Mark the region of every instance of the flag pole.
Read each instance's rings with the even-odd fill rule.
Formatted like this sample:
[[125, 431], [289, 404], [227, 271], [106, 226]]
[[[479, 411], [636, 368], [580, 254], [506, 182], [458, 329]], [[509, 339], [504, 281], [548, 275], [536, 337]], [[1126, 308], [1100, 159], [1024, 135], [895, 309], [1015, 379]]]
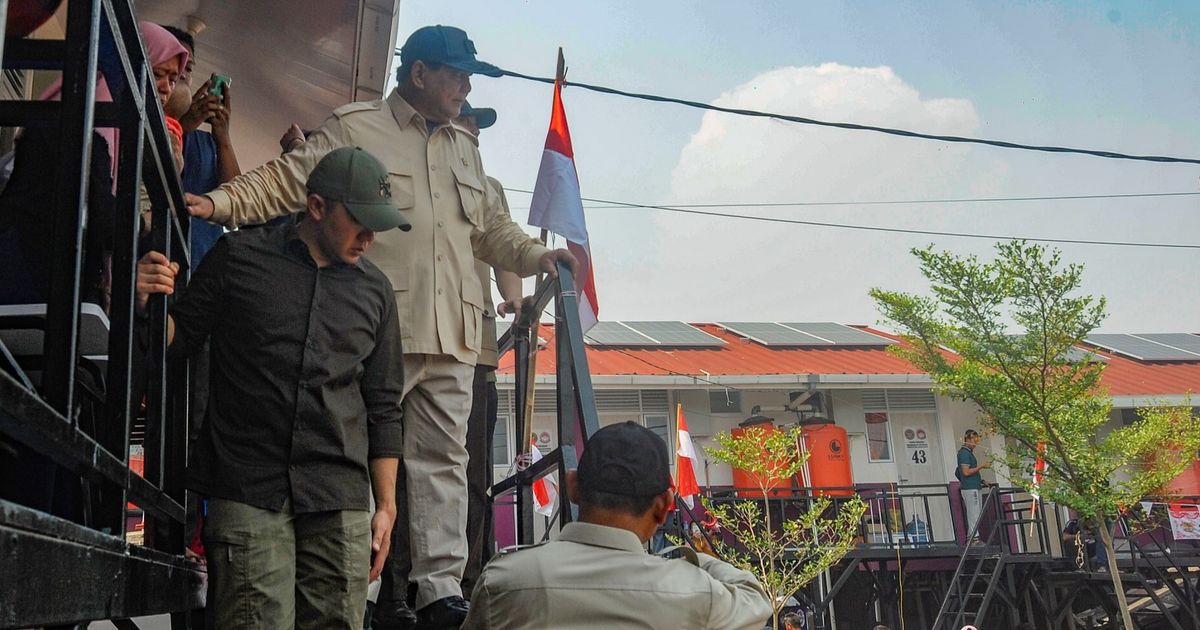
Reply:
[[[531, 338], [529, 348], [528, 372], [526, 376], [526, 398], [524, 402], [525, 434], [523, 438], [524, 448], [531, 450], [533, 434], [532, 428], [535, 403], [536, 379], [536, 368], [538, 352], [538, 335], [540, 331], [540, 324], [541, 312], [537, 312], [531, 318]], [[566, 72], [565, 60], [562, 47], [558, 47], [556, 74], [556, 83], [560, 85], [565, 80]], [[544, 228], [540, 232], [540, 239], [543, 244], [548, 244], [548, 230]], [[538, 273], [536, 287], [541, 287], [545, 279], [545, 273]], [[532, 451], [526, 450], [525, 454]]]

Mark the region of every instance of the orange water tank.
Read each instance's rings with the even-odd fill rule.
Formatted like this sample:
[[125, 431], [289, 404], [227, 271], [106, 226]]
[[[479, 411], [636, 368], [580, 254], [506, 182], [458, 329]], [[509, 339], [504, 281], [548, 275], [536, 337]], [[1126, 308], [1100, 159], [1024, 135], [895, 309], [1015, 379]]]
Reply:
[[[745, 498], [763, 498], [764, 494], [759, 488], [759, 477], [753, 473], [739, 468], [733, 468], [732, 472], [733, 482], [738, 497]], [[791, 479], [779, 477], [767, 480], [768, 495], [772, 497], [789, 496], [793, 495]], [[751, 428], [757, 430], [761, 429], [769, 434], [778, 430], [774, 424], [769, 422], [755, 425]], [[731, 428], [731, 435], [735, 437], [742, 435], [747, 428]]]
[[810, 455], [807, 465], [809, 484], [815, 490], [815, 494], [829, 496], [848, 496], [854, 494], [848, 436], [845, 429], [832, 423], [825, 422], [818, 424], [810, 424], [803, 427], [802, 432], [805, 448]]

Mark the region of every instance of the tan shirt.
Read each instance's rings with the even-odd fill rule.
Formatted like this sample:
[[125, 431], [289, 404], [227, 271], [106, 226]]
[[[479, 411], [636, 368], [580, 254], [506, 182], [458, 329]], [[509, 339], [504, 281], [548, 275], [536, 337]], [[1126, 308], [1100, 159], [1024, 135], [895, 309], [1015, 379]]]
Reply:
[[318, 161], [328, 152], [341, 146], [358, 146], [375, 155], [388, 169], [393, 201], [413, 226], [410, 232], [395, 230], [379, 233], [366, 256], [385, 273], [395, 289], [404, 353], [450, 355], [462, 363], [474, 364], [481, 348], [481, 319], [485, 306], [485, 288], [474, 268], [476, 258], [526, 277], [537, 272], [539, 260], [548, 250], [509, 218], [500, 195], [487, 184], [474, 136], [455, 125], [440, 125], [430, 131], [425, 120], [395, 91], [384, 100], [352, 103], [340, 108], [296, 150], [240, 176], [209, 193], [215, 208], [212, 221], [232, 227], [263, 222], [277, 216], [303, 210], [306, 204], [305, 180]]
[[491, 630], [525, 628], [553, 628], [560, 630], [607, 628], [761, 630], [772, 612], [770, 600], [752, 574], [704, 554], [697, 554], [697, 565], [686, 559], [667, 560], [647, 553], [635, 534], [627, 530], [577, 522], [566, 525], [558, 541], [498, 556], [485, 567], [472, 596], [470, 612], [462, 628]]
[[[498, 367], [498, 352], [496, 320], [498, 316], [492, 296], [492, 266], [484, 262], [476, 259], [476, 271], [483, 289], [484, 303], [484, 309], [481, 322], [482, 329], [481, 340], [481, 348], [476, 365]], [[511, 218], [508, 203], [501, 183], [493, 177], [487, 177], [488, 186], [499, 196], [503, 212]]]

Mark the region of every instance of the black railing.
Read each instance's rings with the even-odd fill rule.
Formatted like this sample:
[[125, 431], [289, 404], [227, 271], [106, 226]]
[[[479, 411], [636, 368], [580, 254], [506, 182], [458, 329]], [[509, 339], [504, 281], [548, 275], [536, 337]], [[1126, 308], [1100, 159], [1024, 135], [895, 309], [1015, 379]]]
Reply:
[[[201, 604], [199, 567], [183, 559], [185, 517], [183, 481], [188, 436], [186, 364], [166, 362], [168, 297], [156, 296], [150, 304], [148, 353], [138, 341], [134, 309], [142, 188], [151, 200], [151, 246], [181, 265], [178, 286], [187, 283], [187, 213], [166, 127], [130, 0], [69, 0], [65, 41], [5, 40], [4, 69], [62, 69], [63, 78], [60, 102], [0, 101], [0, 124], [12, 126], [58, 126], [60, 140], [52, 205], [42, 211], [53, 214], [52, 260], [48, 298], [40, 323], [44, 344], [40, 356], [28, 357], [40, 368], [41, 379], [26, 378], [19, 358], [0, 351], [5, 369], [0, 374], [0, 432], [30, 456], [77, 478], [79, 491], [68, 499], [79, 507], [68, 519], [0, 498], [0, 555], [7, 559], [0, 574], [1, 628], [53, 625], [172, 612], [174, 627], [188, 627], [187, 612]], [[97, 365], [80, 356], [81, 278], [94, 128], [118, 129], [111, 305], [106, 357]], [[130, 432], [146, 391], [145, 474], [140, 477], [129, 468]], [[126, 544], [126, 502], [134, 502], [147, 514], [146, 548]], [[102, 73], [114, 101], [96, 103], [97, 72]], [[87, 390], [78, 377], [82, 369], [101, 375]]]
[[[494, 502], [505, 494], [515, 493], [517, 543], [523, 545], [534, 544], [534, 515], [532, 483], [552, 473], [557, 474], [559, 488], [566, 489], [566, 471], [574, 468], [586, 441], [599, 427], [594, 394], [583, 341], [583, 332], [578, 315], [579, 302], [573, 278], [566, 266], [559, 263], [558, 278], [542, 283], [518, 320], [498, 341], [502, 353], [511, 347], [515, 356], [516, 406], [514, 432], [522, 449], [529, 444], [521, 444], [520, 436], [525, 436], [532, 420], [526, 414], [528, 397], [533, 395], [531, 373], [531, 347], [535, 353], [540, 315], [552, 299], [555, 304], [555, 322], [557, 425], [558, 445], [537, 463], [517, 470], [512, 476], [495, 484], [489, 492]], [[570, 503], [564, 493], [559, 499], [556, 520], [560, 528], [577, 517], [577, 507]]]
[[1036, 562], [1051, 558], [1051, 545], [1045, 517], [1048, 507], [1022, 490], [993, 487], [984, 490], [985, 496], [979, 518], [968, 530], [969, 544], [964, 548], [933, 626], [934, 630], [955, 629], [987, 619], [992, 624], [1004, 624], [1000, 617], [988, 618], [989, 610], [1000, 601], [1006, 610], [1007, 622], [1013, 625], [1020, 616], [1018, 604], [1030, 582], [1028, 570], [1018, 577], [1012, 562], [1015, 558]]
[[[818, 498], [827, 498], [835, 511], [854, 496], [866, 503], [866, 510], [858, 525], [859, 548], [927, 548], [935, 546], [957, 548], [965, 539], [962, 526], [956, 514], [951, 488], [946, 484], [903, 485], [887, 484], [858, 484], [853, 486], [809, 488], [797, 485], [781, 487], [771, 491], [767, 501], [773, 512], [773, 522], [781, 523], [797, 511], [809, 511]], [[712, 491], [709, 500], [720, 503], [743, 500], [764, 501], [758, 487], [723, 487]]]

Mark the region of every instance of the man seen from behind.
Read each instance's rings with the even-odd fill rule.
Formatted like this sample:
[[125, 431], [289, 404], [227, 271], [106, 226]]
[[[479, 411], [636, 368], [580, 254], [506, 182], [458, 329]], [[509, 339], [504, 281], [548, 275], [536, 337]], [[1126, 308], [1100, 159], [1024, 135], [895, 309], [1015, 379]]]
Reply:
[[646, 553], [646, 543], [660, 524], [664, 523], [674, 502], [666, 443], [651, 431], [630, 421], [602, 428], [587, 441], [578, 469], [567, 472], [567, 492], [571, 501], [579, 505], [579, 520], [564, 527], [558, 540], [498, 556], [485, 568], [473, 592], [471, 611], [463, 627], [480, 629], [553, 628], [562, 630], [600, 628], [695, 628], [760, 630], [772, 614], [771, 602], [753, 575], [710, 556], [687, 551], [686, 558], [668, 559]]

